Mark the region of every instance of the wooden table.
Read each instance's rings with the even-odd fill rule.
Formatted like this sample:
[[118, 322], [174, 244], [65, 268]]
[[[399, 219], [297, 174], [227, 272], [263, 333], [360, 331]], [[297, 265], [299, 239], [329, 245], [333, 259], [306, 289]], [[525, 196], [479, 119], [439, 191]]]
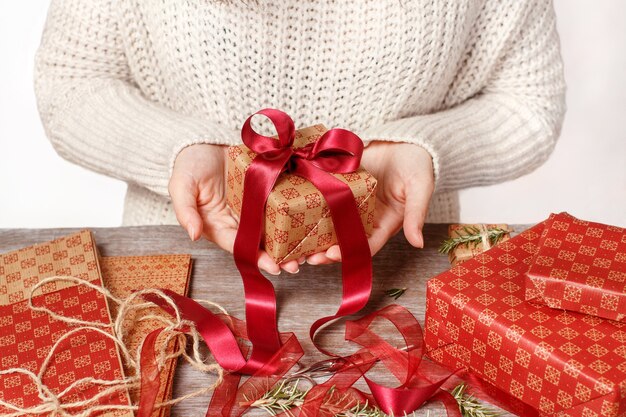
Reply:
[[[143, 226], [139, 227], [102, 228], [92, 229], [101, 255], [106, 256], [141, 255], [171, 253], [192, 254], [194, 261], [191, 285], [191, 297], [210, 300], [221, 305], [236, 317], [244, 318], [243, 291], [241, 279], [230, 254], [224, 252], [208, 241], [191, 242], [180, 226]], [[392, 239], [374, 258], [374, 285], [371, 299], [365, 312], [372, 311], [390, 303], [395, 302], [409, 308], [423, 325], [425, 310], [425, 293], [427, 280], [450, 267], [447, 257], [438, 253], [437, 248], [446, 235], [447, 225], [431, 225], [424, 227], [425, 248], [420, 250], [412, 248], [401, 233]], [[340, 302], [341, 286], [339, 265], [312, 266], [304, 264], [296, 276], [283, 272], [280, 276], [272, 278], [276, 288], [279, 308], [279, 328], [283, 331], [295, 331], [306, 353], [302, 362], [306, 364], [325, 358], [313, 348], [308, 336], [309, 327], [315, 319], [335, 312]], [[59, 237], [73, 232], [78, 229], [0, 229], [0, 253]], [[178, 367], [174, 388], [174, 395], [179, 396], [214, 381], [199, 374], [186, 365]], [[320, 342], [341, 354], [347, 354], [355, 350], [355, 346], [343, 340], [343, 324], [327, 327], [320, 336]], [[204, 416], [209, 399], [209, 395], [190, 399], [174, 407], [171, 416], [198, 417]], [[442, 417], [446, 413], [438, 403], [432, 403], [416, 412], [416, 416]], [[396, 301], [385, 295], [386, 289], [407, 287], [405, 294]], [[376, 379], [392, 386], [398, 383], [392, 377]], [[524, 230], [526, 226], [514, 226], [516, 233]]]

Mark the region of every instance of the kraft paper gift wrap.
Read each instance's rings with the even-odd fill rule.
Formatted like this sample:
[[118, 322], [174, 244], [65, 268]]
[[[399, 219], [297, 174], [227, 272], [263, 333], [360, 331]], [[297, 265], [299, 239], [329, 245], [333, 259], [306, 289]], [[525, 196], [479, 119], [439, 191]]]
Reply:
[[[282, 173], [276, 183], [268, 198], [265, 211], [265, 221], [263, 247], [275, 262], [280, 263], [325, 250], [337, 242], [330, 213], [325, 199], [313, 184], [301, 177], [290, 173]], [[375, 204], [376, 179], [363, 168], [359, 168], [356, 172], [345, 174], [331, 174], [350, 186], [355, 198], [366, 233], [371, 234]], [[244, 178], [246, 170], [257, 154], [242, 144], [228, 148], [227, 187], [227, 197], [229, 205], [238, 216], [241, 212]], [[294, 148], [300, 148], [319, 139], [327, 129], [321, 124], [295, 131]]]
[[541, 223], [516, 236], [428, 281], [425, 326], [425, 339], [427, 353], [432, 359], [453, 369], [461, 368], [469, 371], [489, 384], [502, 390], [546, 416], [573, 417], [614, 417], [626, 415], [626, 324], [580, 313], [553, 309], [547, 306], [525, 301], [525, 277], [534, 256], [539, 250], [540, 237], [547, 224]]
[[571, 310], [619, 321], [626, 321], [626, 229], [614, 226], [580, 220], [566, 213], [551, 215], [547, 223], [539, 243], [539, 249], [526, 275], [526, 299], [545, 304], [553, 308]]

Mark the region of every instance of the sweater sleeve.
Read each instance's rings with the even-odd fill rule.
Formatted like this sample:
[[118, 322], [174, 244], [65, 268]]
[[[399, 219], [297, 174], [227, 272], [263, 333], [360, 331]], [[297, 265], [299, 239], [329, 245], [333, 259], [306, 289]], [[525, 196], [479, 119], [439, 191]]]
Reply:
[[174, 159], [181, 149], [193, 143], [231, 144], [237, 142], [239, 133], [204, 118], [181, 113], [149, 100], [134, 83], [127, 63], [113, 0], [52, 0], [35, 65], [35, 88], [40, 114], [47, 134], [58, 154], [70, 161], [100, 173], [140, 185], [165, 196]]
[[[361, 132], [365, 141], [384, 140], [415, 143], [426, 149], [432, 155], [435, 174], [436, 190], [440, 191], [492, 184], [516, 178], [540, 166], [552, 152], [559, 134], [565, 110], [565, 88], [559, 42], [552, 3], [548, 0], [516, 2], [517, 11], [488, 0], [472, 31], [470, 41], [455, 80], [442, 106], [442, 110], [430, 114], [418, 115], [387, 122]], [[478, 85], [479, 91], [470, 91], [472, 85]], [[503, 39], [499, 44], [494, 45], [494, 39]]]

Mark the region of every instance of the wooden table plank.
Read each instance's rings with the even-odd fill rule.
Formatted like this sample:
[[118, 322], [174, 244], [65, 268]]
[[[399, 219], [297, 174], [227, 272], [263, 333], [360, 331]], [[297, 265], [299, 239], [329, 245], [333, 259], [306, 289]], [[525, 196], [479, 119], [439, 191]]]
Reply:
[[[194, 261], [191, 286], [191, 297], [210, 300], [221, 305], [236, 317], [244, 318], [243, 289], [240, 276], [231, 256], [207, 241], [191, 242], [180, 226], [140, 226], [142, 227], [92, 228], [100, 253], [105, 256], [141, 255], [168, 253], [192, 254]], [[412, 248], [401, 233], [394, 237], [374, 258], [374, 288], [366, 312], [375, 310], [394, 301], [383, 293], [391, 288], [407, 288], [406, 293], [396, 302], [410, 309], [422, 324], [424, 320], [426, 280], [450, 267], [447, 257], [438, 253], [437, 248], [446, 235], [447, 225], [429, 224], [424, 228], [425, 248], [420, 250]], [[308, 337], [308, 329], [316, 318], [333, 314], [338, 306], [341, 298], [340, 269], [338, 265], [313, 266], [304, 264], [296, 276], [283, 272], [279, 277], [271, 277], [276, 287], [279, 309], [279, 328], [283, 331], [294, 331], [303, 345], [306, 355], [302, 362], [306, 364], [324, 358], [313, 347]], [[56, 238], [73, 232], [79, 229], [0, 229], [0, 253]], [[174, 395], [179, 396], [210, 383], [214, 379], [199, 377], [189, 366], [179, 366], [175, 380]], [[332, 325], [321, 334], [320, 342], [341, 354], [349, 354], [356, 347], [343, 341], [343, 325]], [[196, 417], [204, 415], [210, 395], [187, 400], [173, 409], [172, 416]], [[430, 417], [446, 414], [438, 404], [433, 404], [420, 410], [416, 415], [421, 416], [430, 411]], [[396, 380], [383, 378], [379, 380], [396, 385]], [[526, 226], [514, 226], [516, 233], [524, 230]]]

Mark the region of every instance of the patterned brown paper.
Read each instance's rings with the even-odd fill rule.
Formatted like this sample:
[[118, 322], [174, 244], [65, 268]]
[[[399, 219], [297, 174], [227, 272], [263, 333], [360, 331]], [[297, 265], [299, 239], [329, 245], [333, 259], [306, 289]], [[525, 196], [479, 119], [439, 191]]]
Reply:
[[[150, 288], [165, 288], [182, 295], [187, 295], [192, 262], [190, 255], [159, 255], [155, 256], [103, 257], [100, 260], [104, 283], [114, 296], [121, 298], [127, 298], [133, 291]], [[149, 333], [164, 325], [156, 320], [135, 321], [130, 317], [125, 323], [125, 342], [130, 352], [135, 352]], [[156, 399], [157, 403], [169, 400], [171, 396], [176, 360], [167, 361], [160, 374], [161, 382], [159, 392]], [[167, 417], [170, 413], [170, 407], [160, 407], [153, 410], [152, 417]], [[142, 310], [141, 315], [151, 314], [169, 317], [160, 307], [147, 310]], [[139, 398], [139, 388], [129, 391], [131, 401], [136, 404]], [[178, 344], [175, 340], [171, 346], [167, 346], [166, 353], [172, 353], [178, 349]], [[163, 347], [164, 340], [158, 339], [155, 352], [160, 352]], [[125, 366], [126, 375], [132, 376], [131, 370]], [[115, 305], [111, 303], [110, 307], [114, 309]], [[117, 311], [111, 311], [114, 316]]]
[[[337, 243], [337, 241], [328, 206], [322, 195], [312, 183], [302, 177], [288, 173], [282, 173], [278, 179], [274, 188], [268, 197], [265, 214], [265, 229], [262, 245], [275, 262], [280, 263], [322, 251]], [[359, 168], [356, 172], [345, 174], [331, 174], [350, 186], [356, 201], [366, 233], [370, 234], [372, 230], [375, 202], [376, 179], [363, 168]], [[241, 206], [245, 171], [257, 154], [243, 145], [231, 146], [228, 151], [227, 195], [228, 203], [238, 216], [241, 212]], [[300, 148], [316, 141], [327, 130], [322, 124], [297, 130], [293, 148]]]
[[[89, 231], [83, 231], [66, 237], [0, 255], [0, 369], [23, 368], [37, 374], [46, 357], [57, 340], [74, 327], [45, 313], [32, 310], [28, 305], [28, 297], [34, 285], [46, 278], [58, 275], [78, 277], [98, 286], [102, 285], [101, 276], [94, 242]], [[43, 376], [43, 383], [57, 395], [72, 383], [82, 378], [93, 377], [105, 380], [120, 380], [123, 376], [122, 365], [116, 345], [112, 340], [96, 332], [80, 331], [61, 342]], [[47, 308], [59, 314], [91, 322], [112, 323], [106, 299], [100, 292], [75, 282], [59, 281], [41, 286], [33, 298], [33, 305]], [[0, 376], [0, 398], [19, 407], [33, 407], [41, 404], [35, 383], [24, 375], [11, 373]], [[65, 403], [85, 400], [94, 397], [103, 388], [90, 384], [84, 384], [71, 390], [60, 402]], [[127, 391], [118, 391], [99, 400], [93, 404], [130, 405]], [[131, 410], [118, 410], [91, 414], [102, 416], [134, 416]], [[10, 410], [0, 407], [0, 415], [10, 413]]]
[[524, 277], [534, 256], [539, 250], [540, 237], [546, 225], [542, 223], [431, 279], [428, 283], [425, 328], [425, 340], [428, 356], [452, 369], [467, 369], [490, 385], [510, 393], [515, 398], [539, 411], [541, 416], [576, 417], [617, 417], [626, 415], [626, 324], [578, 313], [554, 309], [524, 300]]
[[[480, 242], [467, 244], [461, 244], [454, 248], [448, 255], [451, 264], [454, 266], [470, 259], [490, 248], [485, 246], [481, 240]], [[500, 239], [500, 243], [509, 239], [511, 230], [508, 225], [504, 224], [450, 224], [448, 230], [448, 236], [451, 238], [463, 237], [466, 233], [465, 228], [476, 228], [480, 230], [499, 229], [505, 230], [509, 232]]]
[[626, 321], [626, 229], [618, 227], [580, 220], [566, 213], [552, 215], [548, 222], [539, 244], [539, 249], [526, 276], [526, 299], [545, 304], [553, 308], [571, 310], [619, 321]]

